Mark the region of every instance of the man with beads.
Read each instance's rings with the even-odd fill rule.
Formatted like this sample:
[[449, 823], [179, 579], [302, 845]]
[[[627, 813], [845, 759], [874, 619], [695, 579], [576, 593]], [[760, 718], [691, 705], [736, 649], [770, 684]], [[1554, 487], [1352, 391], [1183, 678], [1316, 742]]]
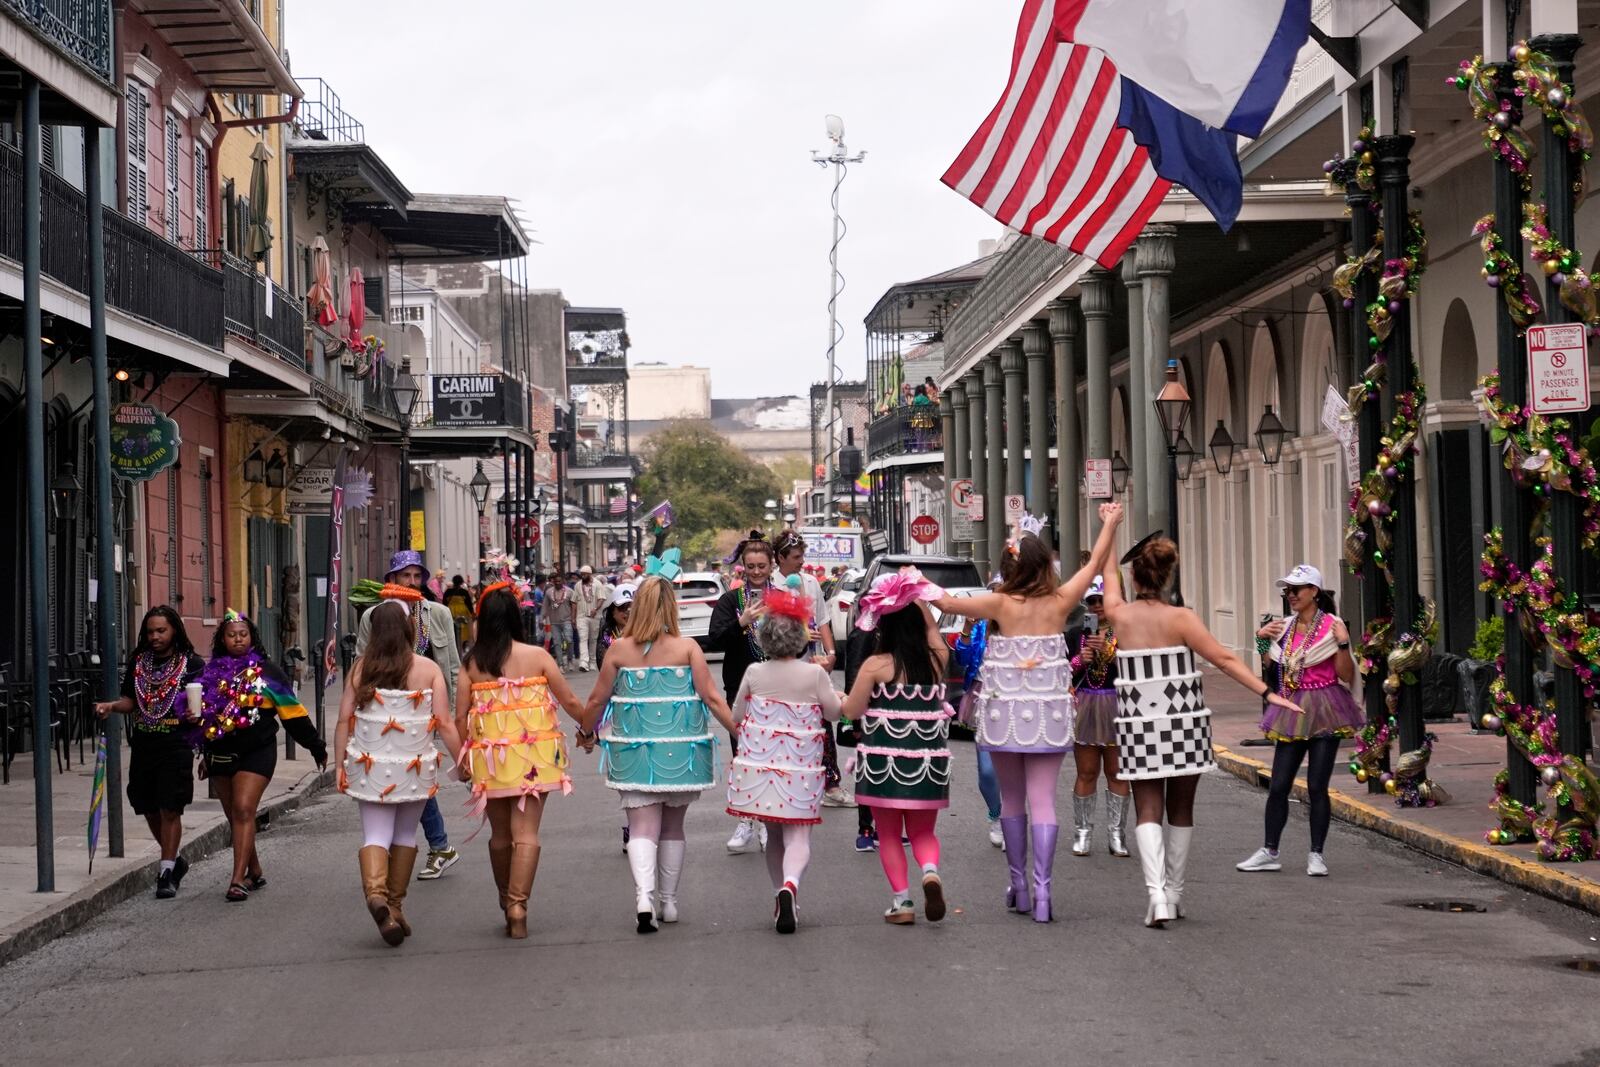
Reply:
[[[443, 714], [454, 715], [457, 677], [461, 667], [461, 659], [455, 635], [453, 618], [445, 604], [423, 598], [411, 605], [412, 620], [417, 636], [418, 652], [430, 658], [440, 667], [445, 679], [450, 707]], [[436, 799], [430, 796], [421, 817], [421, 825], [428, 844], [428, 857], [417, 877], [418, 881], [436, 879], [459, 860], [459, 853], [450, 846], [442, 814]], [[402, 549], [393, 554], [389, 571], [384, 576], [386, 582], [424, 591], [429, 576], [421, 552], [411, 549]], [[364, 654], [370, 631], [370, 611], [360, 619], [357, 635], [356, 656]]]

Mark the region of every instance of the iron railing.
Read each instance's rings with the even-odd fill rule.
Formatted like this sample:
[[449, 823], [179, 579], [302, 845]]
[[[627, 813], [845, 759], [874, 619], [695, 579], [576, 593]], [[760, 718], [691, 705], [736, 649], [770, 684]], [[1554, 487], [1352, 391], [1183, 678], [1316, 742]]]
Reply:
[[[306, 366], [303, 306], [300, 302], [245, 261], [223, 252], [224, 298], [223, 318], [227, 331], [251, 341], [291, 366], [304, 370]], [[266, 285], [270, 285], [272, 292], [272, 315], [267, 314]]]
[[365, 143], [364, 125], [344, 110], [339, 96], [324, 79], [317, 77], [298, 77], [297, 81], [305, 94], [297, 114], [297, 125], [311, 139], [361, 144]]
[[877, 458], [942, 451], [943, 446], [941, 417], [936, 405], [922, 405], [898, 408], [871, 421], [867, 428], [868, 457]]
[[576, 470], [621, 467], [631, 468], [637, 473], [640, 468], [640, 461], [634, 456], [612, 452], [602, 448], [594, 448], [578, 446], [569, 459], [569, 468]]
[[972, 351], [985, 335], [1028, 298], [1050, 277], [1073, 259], [1074, 253], [1065, 247], [1030, 237], [1019, 237], [990, 270], [951, 319], [945, 331], [945, 366], [947, 370], [958, 366]]
[[32, 26], [44, 37], [60, 46], [62, 50], [109, 83], [112, 77], [110, 0], [0, 0], [0, 7]]
[[[224, 283], [222, 272], [139, 223], [109, 209], [103, 213], [107, 305], [220, 351], [223, 337]], [[84, 195], [56, 173], [41, 170], [40, 256], [42, 273], [79, 292], [88, 292], [86, 201]], [[0, 143], [0, 255], [19, 261], [22, 257], [24, 207], [21, 153]]]
[[398, 371], [392, 356], [386, 355], [385, 360], [374, 368], [370, 375], [364, 382], [365, 388], [362, 400], [364, 409], [369, 413], [398, 421], [400, 417], [393, 390]]

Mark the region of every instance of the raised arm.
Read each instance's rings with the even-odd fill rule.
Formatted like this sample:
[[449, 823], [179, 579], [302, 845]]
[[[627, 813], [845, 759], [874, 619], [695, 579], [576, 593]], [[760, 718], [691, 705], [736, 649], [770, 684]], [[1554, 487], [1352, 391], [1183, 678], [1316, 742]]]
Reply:
[[541, 667], [541, 673], [545, 675], [550, 692], [570, 717], [583, 729], [584, 715], [584, 706], [569, 683], [561, 673], [552, 657], [541, 648], [533, 646], [537, 658]]
[[939, 611], [977, 619], [998, 620], [1001, 607], [1005, 601], [1005, 597], [998, 593], [984, 592], [964, 597], [955, 597], [947, 594], [931, 602]]
[[1092, 550], [1089, 562], [1058, 587], [1056, 595], [1071, 605], [1077, 605], [1082, 599], [1095, 576], [1101, 574], [1111, 556], [1117, 530], [1123, 518], [1123, 510], [1119, 503], [1100, 504], [1099, 511], [1103, 526]]
[[1213, 637], [1193, 612], [1187, 609], [1173, 609], [1183, 611], [1180, 627], [1180, 632], [1185, 642], [1193, 651], [1250, 692], [1261, 697], [1267, 702], [1297, 712], [1301, 710], [1298, 706], [1275, 693], [1268, 684], [1252, 672], [1232, 653]]
[[821, 708], [824, 720], [828, 722], [835, 722], [840, 718], [842, 706], [840, 695], [833, 687], [830, 672], [818, 665], [816, 697]]

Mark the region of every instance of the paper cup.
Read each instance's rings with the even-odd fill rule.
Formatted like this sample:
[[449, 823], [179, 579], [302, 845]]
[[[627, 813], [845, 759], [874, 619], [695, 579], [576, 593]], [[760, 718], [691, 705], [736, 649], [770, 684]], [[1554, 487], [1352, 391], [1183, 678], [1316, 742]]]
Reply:
[[187, 683], [185, 689], [188, 715], [191, 719], [198, 720], [202, 712], [202, 686], [197, 682]]

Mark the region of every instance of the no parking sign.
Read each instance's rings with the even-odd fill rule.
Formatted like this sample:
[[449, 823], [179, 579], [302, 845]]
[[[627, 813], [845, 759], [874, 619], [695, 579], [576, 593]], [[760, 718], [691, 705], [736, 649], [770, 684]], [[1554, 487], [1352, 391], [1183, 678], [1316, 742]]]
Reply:
[[1539, 414], [1582, 412], [1590, 408], [1590, 389], [1585, 327], [1581, 324], [1553, 324], [1532, 327], [1527, 332], [1530, 407]]

